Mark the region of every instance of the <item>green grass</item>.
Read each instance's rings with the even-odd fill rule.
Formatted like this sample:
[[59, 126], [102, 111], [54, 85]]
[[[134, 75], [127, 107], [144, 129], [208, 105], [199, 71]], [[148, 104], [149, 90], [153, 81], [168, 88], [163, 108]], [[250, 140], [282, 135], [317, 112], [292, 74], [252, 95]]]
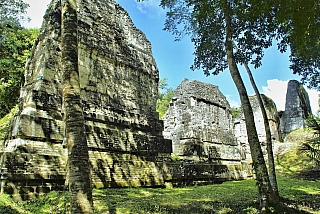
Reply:
[[[170, 213], [187, 213], [191, 214], [202, 213], [257, 213], [259, 205], [257, 199], [257, 189], [254, 180], [246, 180], [242, 181], [236, 181], [226, 182], [220, 185], [197, 186], [181, 188], [163, 189], [148, 189], [144, 188], [126, 189], [94, 190], [95, 205], [97, 213], [125, 213], [157, 213], [161, 214]], [[286, 176], [279, 176], [279, 190], [285, 204], [285, 206], [280, 208], [273, 208], [274, 213], [303, 213], [307, 212], [320, 213], [320, 186], [319, 182], [303, 180]]]
[[310, 128], [305, 128], [301, 129], [298, 129], [291, 132], [286, 136], [285, 141], [288, 142], [303, 143], [307, 142], [307, 139], [314, 137], [314, 130]]
[[8, 195], [4, 194], [1, 194], [0, 197], [0, 213], [5, 214], [15, 214], [30, 213], [24, 209], [24, 208], [20, 206], [20, 204], [14, 202], [12, 198]]
[[[254, 180], [244, 180], [242, 181], [232, 181], [221, 184], [202, 186], [195, 186], [180, 188], [166, 188], [168, 189], [155, 188], [97, 189], [93, 191], [95, 209], [95, 213], [104, 214], [104, 213], [117, 214], [123, 213], [142, 214], [148, 213], [157, 214], [182, 214], [217, 213], [221, 214], [226, 213], [258, 213], [257, 188]], [[275, 213], [320, 213], [320, 182], [300, 179], [291, 175], [279, 174], [278, 179], [279, 190], [284, 206], [270, 209]], [[32, 201], [16, 203], [7, 195], [0, 195], [0, 213], [14, 214], [21, 213], [41, 213], [46, 214], [53, 213], [67, 213], [69, 205], [67, 192], [53, 192]]]
[[[241, 212], [243, 205], [247, 205], [257, 206], [256, 200], [254, 196], [255, 191], [255, 185], [253, 180], [248, 181], [238, 182], [229, 182], [222, 185], [197, 186], [181, 188], [163, 189], [148, 189], [144, 188], [122, 189], [100, 190], [95, 190], [94, 193], [95, 202], [97, 213], [104, 213], [109, 210], [115, 213], [164, 213], [202, 213], [221, 212], [224, 210], [234, 210], [237, 214]], [[245, 188], [245, 192], [238, 190]], [[103, 202], [107, 198], [107, 203]]]
[[289, 174], [293, 175], [301, 172], [305, 170], [310, 170], [313, 166], [310, 159], [303, 153], [299, 152], [299, 148], [298, 146], [293, 148], [288, 152], [284, 155], [276, 156], [275, 158], [275, 162], [277, 171], [282, 173]]
[[68, 192], [63, 192], [53, 191], [49, 193], [37, 199], [35, 199], [30, 201], [22, 202], [21, 205], [23, 208], [31, 213], [43, 214], [60, 213], [68, 213], [69, 209], [69, 203]]

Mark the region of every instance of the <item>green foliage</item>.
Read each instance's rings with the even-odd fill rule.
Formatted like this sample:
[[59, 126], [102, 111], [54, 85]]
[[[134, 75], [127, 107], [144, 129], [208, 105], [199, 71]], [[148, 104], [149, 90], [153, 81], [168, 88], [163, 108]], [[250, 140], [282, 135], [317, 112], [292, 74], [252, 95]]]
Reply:
[[250, 62], [256, 67], [260, 67], [263, 54], [263, 49], [271, 46], [274, 33], [275, 24], [273, 21], [274, 17], [261, 13], [258, 17], [249, 1], [233, 1], [230, 5], [221, 1], [213, 2], [208, 0], [202, 1], [180, 0], [161, 0], [161, 6], [169, 10], [165, 24], [165, 30], [172, 32], [178, 40], [186, 35], [190, 36], [195, 48], [195, 60], [192, 69], [203, 69], [206, 75], [210, 75], [210, 72], [215, 75], [223, 71], [227, 68], [227, 64], [225, 44], [226, 35], [225, 20], [225, 11], [228, 10], [226, 5], [230, 6], [232, 32], [232, 41], [238, 46], [238, 51], [234, 56], [239, 63]]
[[32, 47], [38, 35], [39, 31], [38, 29], [25, 29], [21, 28], [18, 29], [7, 31], [3, 34], [3, 38], [0, 42], [0, 102], [0, 117], [2, 117], [6, 114], [17, 104], [20, 92], [20, 88], [23, 83], [24, 76], [24, 70], [27, 58], [29, 57], [31, 53]]
[[181, 159], [179, 155], [172, 154], [171, 157], [172, 161], [179, 162], [181, 161]]
[[11, 110], [7, 115], [0, 119], [0, 143], [3, 140], [6, 135], [8, 130], [10, 126], [10, 124], [18, 109], [18, 108], [17, 104], [15, 107], [11, 109]]
[[53, 213], [65, 214], [70, 213], [69, 207], [70, 209], [69, 196], [69, 192], [66, 191], [64, 192], [53, 191], [39, 198], [29, 201], [25, 202], [22, 204], [25, 210], [27, 210], [32, 213], [50, 214]]
[[231, 109], [232, 117], [234, 120], [241, 112], [241, 108], [239, 107], [240, 108], [235, 107]]
[[25, 19], [26, 9], [30, 6], [22, 0], [0, 0], [0, 41], [2, 40], [3, 36], [3, 35], [6, 31], [14, 29], [20, 27], [20, 21], [24, 20]]
[[21, 27], [20, 23], [25, 17], [26, 10], [29, 5], [22, 0], [0, 0], [0, 118], [7, 114], [14, 105], [16, 105], [19, 94], [20, 85], [22, 82], [23, 72], [23, 68], [25, 64], [25, 59], [28, 55], [27, 50], [32, 48], [31, 47], [27, 47], [32, 39], [32, 45], [34, 41], [32, 30], [27, 33]]
[[308, 138], [306, 143], [302, 143], [301, 148], [300, 146], [300, 151], [306, 154], [310, 159], [312, 161], [318, 166], [320, 166], [320, 118], [318, 117], [316, 117], [311, 114], [307, 120], [306, 121], [307, 126], [311, 128], [314, 132], [314, 134], [312, 138], [309, 139]]
[[[250, 63], [257, 67], [261, 66], [262, 57], [264, 56], [263, 49], [271, 46], [274, 39], [278, 41], [278, 48], [280, 52], [291, 51], [290, 60], [291, 64], [290, 67], [294, 74], [299, 74], [303, 83], [309, 83], [309, 87], [319, 89], [320, 85], [320, 31], [320, 6], [319, 1], [310, 0], [302, 1], [293, 1], [289, 3], [285, 0], [281, 0], [277, 1], [271, 0], [262, 1], [258, 0], [249, 0], [245, 1], [233, 1], [230, 3], [232, 20], [232, 41], [239, 48], [235, 55], [237, 62], [244, 63]], [[208, 0], [201, 1], [183, 0], [161, 0], [161, 6], [168, 9], [167, 18], [165, 24], [165, 29], [173, 33], [179, 41], [184, 35], [189, 35], [195, 47], [195, 59], [192, 69], [203, 69], [206, 75], [210, 75], [210, 70], [213, 74], [217, 74], [227, 68], [226, 53], [224, 44], [225, 36], [224, 8], [223, 1], [217, 1], [213, 2]]]
[[282, 44], [288, 44], [291, 51], [290, 60], [291, 64], [290, 67], [293, 71], [293, 73], [302, 76], [302, 82], [307, 83], [310, 88], [320, 89], [320, 54], [319, 56], [320, 48], [320, 31], [319, 33], [320, 25], [320, 5], [318, 1], [311, 0], [307, 0], [302, 2], [297, 1], [289, 7], [283, 0], [281, 2], [278, 15], [281, 21], [289, 23], [283, 27], [284, 34]]
[[290, 3], [286, 0], [280, 0], [276, 1], [272, 0], [266, 0], [262, 2], [259, 0], [251, 0], [252, 5], [256, 5], [255, 9], [257, 14], [261, 13], [269, 12], [269, 14], [275, 17], [274, 22], [279, 24], [276, 33], [276, 37], [278, 41], [278, 48], [281, 52], [292, 51], [289, 59], [291, 63], [290, 68], [294, 74], [299, 74], [303, 83], [309, 83], [309, 87], [319, 89], [320, 87], [320, 76], [319, 72], [320, 66], [320, 31], [319, 33], [320, 25], [320, 6], [319, 1], [310, 0], [300, 1], [290, 1]]
[[8, 195], [4, 194], [0, 194], [0, 213], [7, 214], [31, 214], [30, 212], [26, 211], [18, 204], [14, 202], [12, 198]]
[[167, 78], [163, 78], [159, 80], [158, 94], [158, 98], [156, 106], [156, 109], [159, 114], [159, 118], [161, 119], [168, 109], [170, 104], [170, 102], [174, 93], [174, 90], [168, 86], [167, 82]]

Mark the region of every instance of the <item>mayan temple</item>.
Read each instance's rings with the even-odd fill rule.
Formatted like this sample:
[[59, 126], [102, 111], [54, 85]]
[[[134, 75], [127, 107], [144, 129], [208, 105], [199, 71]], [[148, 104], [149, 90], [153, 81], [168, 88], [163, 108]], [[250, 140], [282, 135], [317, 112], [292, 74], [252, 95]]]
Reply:
[[305, 121], [311, 113], [312, 113], [308, 94], [301, 83], [296, 80], [290, 80], [288, 83], [286, 95], [285, 111], [282, 112], [280, 123], [280, 131], [284, 139], [287, 134], [294, 130], [306, 127]]
[[[273, 100], [263, 94], [260, 94], [262, 100], [265, 108], [269, 124], [271, 134], [272, 142], [283, 142], [279, 131], [280, 121], [277, 109], [275, 104]], [[259, 140], [261, 144], [263, 153], [266, 155], [267, 154], [266, 147], [267, 144], [266, 139], [266, 133], [265, 129], [264, 120], [257, 96], [253, 95], [249, 97], [250, 104], [252, 108], [255, 121], [255, 124]], [[246, 148], [247, 154], [246, 153], [247, 159], [251, 159], [251, 155], [250, 148], [248, 142], [247, 131], [245, 123], [245, 117], [242, 109], [239, 114], [234, 120], [234, 132], [238, 142]]]
[[[230, 105], [216, 86], [196, 81], [184, 80], [177, 89], [168, 112], [161, 121], [156, 110], [156, 104], [158, 97], [159, 72], [152, 54], [151, 45], [144, 34], [135, 27], [127, 12], [113, 0], [79, 0], [78, 9], [78, 53], [81, 100], [85, 122], [85, 131], [89, 153], [92, 184], [94, 188], [125, 187], [136, 187], [141, 186], [152, 187], [217, 183], [233, 179], [244, 179], [252, 176], [252, 169], [247, 161], [245, 148], [235, 139]], [[25, 83], [21, 90], [19, 109], [11, 124], [8, 137], [2, 146], [0, 162], [1, 174], [1, 191], [12, 195], [15, 200], [26, 200], [54, 190], [66, 189], [68, 155], [65, 141], [64, 116], [62, 105], [61, 27], [61, 9], [60, 0], [52, 0], [46, 12], [39, 36], [33, 48], [31, 56], [26, 65], [25, 76]]]
[[[127, 12], [113, 0], [80, 0], [79, 5], [79, 19], [78, 24], [79, 42], [78, 47], [81, 96], [85, 117], [85, 126], [89, 150], [89, 155], [92, 172], [93, 186], [98, 188], [105, 187], [140, 186], [159, 186], [164, 184], [166, 173], [161, 167], [161, 158], [169, 156], [172, 150], [171, 141], [163, 138], [163, 123], [158, 118], [156, 107], [159, 73], [151, 49], [151, 45], [142, 32], [135, 27]], [[60, 0], [53, 0], [46, 12], [40, 33], [26, 67], [25, 76], [25, 84], [22, 89], [21, 94], [20, 109], [12, 124], [10, 135], [5, 144], [5, 151], [1, 161], [2, 167], [2, 187], [4, 191], [18, 198], [26, 199], [56, 189], [60, 189], [64, 187], [66, 173], [67, 153], [64, 143], [64, 129], [61, 92], [61, 50], [60, 46], [61, 22]]]
[[252, 175], [250, 163], [246, 161], [246, 147], [238, 142], [235, 136], [233, 128], [233, 122], [231, 112], [231, 108], [225, 96], [222, 94], [217, 86], [195, 80], [191, 81], [184, 79], [181, 84], [177, 87], [170, 103], [170, 107], [163, 117], [164, 125], [164, 137], [172, 140], [173, 154], [179, 158], [185, 167], [181, 167], [183, 171], [172, 170], [173, 178], [180, 177], [181, 180], [185, 178], [180, 174], [190, 174], [189, 177], [194, 177], [194, 180], [205, 182], [218, 182], [225, 179], [242, 179]]

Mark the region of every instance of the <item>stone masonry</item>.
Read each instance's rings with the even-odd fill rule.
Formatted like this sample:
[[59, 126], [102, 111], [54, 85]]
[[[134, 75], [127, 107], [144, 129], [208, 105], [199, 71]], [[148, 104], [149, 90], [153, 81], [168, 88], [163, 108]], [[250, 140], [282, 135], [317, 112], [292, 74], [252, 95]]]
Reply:
[[[279, 130], [280, 121], [279, 118], [276, 106], [273, 100], [263, 94], [261, 95], [266, 111], [269, 122], [272, 140], [274, 141], [281, 142], [282, 140]], [[254, 114], [255, 124], [260, 143], [264, 146], [262, 148], [264, 153], [266, 153], [266, 137], [263, 117], [261, 111], [259, 103], [256, 95], [252, 95], [254, 96], [249, 96], [250, 103]], [[238, 142], [245, 147], [246, 147], [245, 151], [247, 151], [247, 159], [251, 159], [250, 150], [248, 142], [247, 134], [244, 115], [242, 110], [239, 115], [234, 119], [234, 132]]]
[[[237, 141], [233, 132], [233, 123], [230, 106], [224, 95], [219, 91], [217, 86], [197, 81], [190, 81], [186, 78], [176, 89], [171, 101], [169, 109], [163, 117], [164, 123], [164, 134], [165, 138], [171, 139], [173, 144], [173, 154], [179, 158], [181, 162], [190, 167], [193, 166], [195, 174], [206, 174], [206, 179], [210, 179], [210, 176], [217, 178], [239, 178], [247, 177], [251, 173], [245, 162], [245, 152], [242, 147]], [[220, 170], [213, 170], [220, 167]]]
[[286, 98], [285, 110], [286, 111], [282, 112], [280, 126], [280, 130], [283, 137], [284, 139], [287, 134], [296, 129], [304, 128], [305, 126], [304, 120], [308, 118], [309, 114], [311, 114], [311, 110], [309, 98], [308, 94], [304, 88], [302, 84], [295, 80], [290, 80], [288, 83]]
[[[162, 186], [169, 174], [161, 167], [162, 159], [170, 156], [172, 149], [171, 141], [164, 139], [162, 134], [163, 124], [158, 118], [156, 107], [159, 73], [151, 52], [151, 45], [143, 33], [134, 26], [127, 12], [113, 0], [79, 0], [79, 21], [78, 25], [79, 37], [79, 65], [82, 103], [84, 109], [86, 130], [92, 174], [93, 186], [98, 188], [109, 187], [138, 186]], [[21, 92], [21, 103], [19, 113], [14, 119], [9, 139], [6, 143], [2, 161], [3, 175], [6, 181], [4, 190], [17, 198], [26, 199], [49, 191], [53, 189], [60, 189], [64, 187], [66, 171], [67, 155], [64, 145], [64, 130], [61, 93], [61, 67], [60, 62], [61, 52], [60, 45], [61, 21], [60, 0], [53, 0], [46, 12], [39, 36], [26, 67], [25, 78], [25, 84]]]
[[[134, 26], [127, 12], [113, 0], [79, 0], [79, 19], [78, 23], [79, 41], [78, 47], [81, 96], [84, 111], [85, 125], [91, 168], [92, 183], [94, 188], [145, 186], [153, 187], [162, 186], [167, 182], [175, 184], [216, 183], [231, 179], [242, 179], [252, 175], [250, 163], [246, 161], [246, 147], [239, 143], [234, 134], [230, 105], [216, 86], [195, 81], [184, 80], [176, 90], [168, 111], [163, 118], [165, 122], [160, 121], [156, 108], [159, 74], [151, 49], [151, 45], [143, 33]], [[52, 0], [44, 19], [38, 38], [26, 67], [25, 84], [21, 89], [20, 108], [12, 123], [9, 139], [5, 143], [5, 149], [0, 159], [2, 188], [17, 200], [26, 199], [54, 190], [65, 188], [67, 153], [64, 142], [64, 129], [61, 90], [61, 50], [60, 45], [61, 21], [60, 0]]]

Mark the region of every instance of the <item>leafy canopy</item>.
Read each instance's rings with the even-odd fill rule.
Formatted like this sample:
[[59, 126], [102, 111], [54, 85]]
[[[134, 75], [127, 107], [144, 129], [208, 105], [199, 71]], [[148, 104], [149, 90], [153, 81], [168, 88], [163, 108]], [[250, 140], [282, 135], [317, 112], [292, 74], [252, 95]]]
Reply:
[[156, 109], [159, 114], [160, 119], [161, 119], [168, 109], [170, 104], [170, 102], [175, 91], [170, 87], [169, 86], [167, 82], [167, 78], [162, 78], [161, 80], [160, 78], [158, 89], [158, 97], [156, 105]]
[[271, 0], [267, 0], [267, 3], [272, 7], [277, 8], [276, 18], [281, 24], [281, 28], [279, 32], [282, 38], [279, 44], [280, 51], [284, 51], [290, 47], [291, 52], [290, 59], [291, 64], [290, 67], [294, 74], [299, 74], [303, 83], [308, 83], [309, 88], [320, 89], [320, 1], [308, 0], [301, 1], [293, 0], [288, 1], [284, 0], [275, 1]]
[[0, 32], [4, 30], [6, 28], [13, 28], [17, 26], [20, 26], [19, 22], [25, 18], [26, 9], [30, 6], [22, 0], [0, 0]]
[[300, 151], [304, 153], [319, 167], [320, 165], [320, 117], [315, 116], [311, 114], [306, 121], [306, 125], [314, 130], [314, 134], [313, 138], [309, 139], [308, 139], [306, 143], [302, 143], [301, 148], [300, 146]]
[[[295, 0], [267, 0], [263, 1], [259, 0], [236, 0], [230, 1], [232, 12], [233, 43], [239, 48], [235, 55], [238, 63], [252, 63], [256, 69], [260, 66], [263, 55], [264, 57], [263, 49], [271, 46], [274, 38], [278, 41], [278, 48], [280, 52], [292, 51], [289, 59], [291, 63], [290, 68], [294, 74], [300, 75], [302, 83], [308, 84], [308, 87], [320, 90], [320, 1], [308, 0], [303, 1]], [[203, 69], [206, 75], [214, 74], [218, 74], [224, 70], [227, 66], [224, 47], [225, 37], [225, 24], [222, 9], [222, 1], [212, 0], [161, 0], [161, 6], [168, 9], [167, 17], [164, 29], [170, 31], [175, 35], [177, 40], [181, 39], [184, 35], [189, 35], [195, 46], [195, 57], [192, 69]]]
[[1, 41], [0, 42], [0, 107], [0, 117], [2, 117], [6, 114], [17, 104], [20, 92], [20, 88], [23, 83], [24, 77], [24, 70], [27, 58], [30, 56], [33, 45], [38, 35], [39, 31], [38, 29], [25, 29], [21, 28], [21, 29], [14, 30], [5, 32]]
[[25, 19], [26, 10], [29, 5], [22, 0], [0, 0], [0, 117], [3, 117], [17, 102], [20, 88], [23, 78], [23, 70], [27, 57], [30, 55], [30, 51], [35, 39], [35, 35], [39, 34], [34, 29], [28, 30], [22, 28], [19, 22]]
[[[184, 35], [189, 35], [195, 47], [195, 57], [192, 69], [203, 69], [206, 75], [212, 74], [216, 75], [223, 71], [227, 68], [227, 62], [225, 46], [225, 39], [226, 35], [225, 24], [225, 19], [223, 11], [224, 6], [220, 1], [208, 0], [161, 0], [161, 6], [168, 9], [167, 17], [164, 29], [173, 33], [179, 41]], [[271, 11], [264, 13], [256, 14], [251, 4], [247, 1], [233, 1], [231, 5], [233, 37], [233, 42], [238, 46], [238, 51], [235, 55], [237, 63], [251, 62], [256, 68], [261, 66], [261, 61], [264, 55], [263, 49], [271, 46], [275, 34], [274, 32], [277, 26]]]

